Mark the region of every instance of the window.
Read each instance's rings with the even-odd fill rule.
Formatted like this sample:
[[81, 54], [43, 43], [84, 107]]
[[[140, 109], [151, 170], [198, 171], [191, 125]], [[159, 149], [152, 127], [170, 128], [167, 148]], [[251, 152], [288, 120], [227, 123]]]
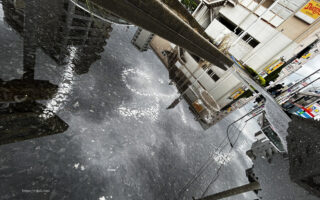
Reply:
[[246, 34], [242, 39], [247, 42], [250, 46], [255, 47], [260, 43], [252, 37], [250, 35]]
[[210, 77], [213, 72], [212, 68], [211, 70], [210, 68], [207, 72]]
[[89, 13], [78, 7], [75, 7], [75, 14], [82, 16], [90, 17], [91, 15]]
[[[221, 15], [218, 18], [217, 16], [217, 20], [225, 26], [231, 31], [237, 35], [239, 36], [245, 31], [242, 29], [225, 17]], [[253, 37], [249, 34], [248, 33], [241, 39], [243, 40], [247, 43], [254, 48], [259, 45], [260, 42]]]
[[255, 136], [256, 137], [263, 134], [260, 130], [259, 132], [256, 133]]
[[84, 36], [86, 35], [86, 31], [84, 30], [71, 29], [69, 33], [69, 36], [75, 37], [79, 37]]
[[263, 0], [254, 0], [254, 2], [255, 2], [259, 4], [262, 2], [262, 6], [266, 8], [269, 8], [273, 4], [273, 0], [264, 0], [264, 2], [262, 2]]
[[72, 22], [72, 26], [89, 27], [88, 26], [88, 21], [82, 20], [83, 19], [73, 18]]
[[295, 103], [296, 103], [303, 106], [307, 106], [312, 103], [316, 101], [317, 101], [318, 97], [310, 96], [304, 96], [295, 101]]
[[69, 3], [65, 2], [64, 5], [63, 5], [65, 10], [68, 11], [69, 5]]
[[201, 66], [203, 70], [205, 70], [209, 67], [207, 66], [209, 65], [205, 64]]
[[[219, 16], [218, 16], [217, 20], [220, 22], [225, 26], [231, 31], [234, 32], [237, 26], [232, 22], [223, 16], [221, 15]], [[242, 32], [238, 27], [239, 31], [236, 32], [237, 35], [239, 35], [241, 31]]]
[[207, 72], [210, 77], [216, 82], [219, 80], [219, 77], [214, 73], [212, 69], [209, 69]]
[[264, 1], [264, 3], [262, 5], [263, 7], [268, 8], [274, 3], [273, 0], [268, 0]]
[[194, 54], [190, 53], [190, 54], [197, 63], [199, 63], [201, 60], [202, 59], [198, 56]]
[[216, 82], [220, 79], [219, 78], [215, 73], [210, 77]]
[[267, 137], [280, 151], [284, 151], [284, 148], [281, 142], [281, 140], [277, 134], [277, 132], [276, 134], [270, 126], [269, 126], [265, 128], [264, 127], [263, 131]]
[[81, 39], [69, 39], [67, 43], [69, 45], [81, 45], [85, 42]]

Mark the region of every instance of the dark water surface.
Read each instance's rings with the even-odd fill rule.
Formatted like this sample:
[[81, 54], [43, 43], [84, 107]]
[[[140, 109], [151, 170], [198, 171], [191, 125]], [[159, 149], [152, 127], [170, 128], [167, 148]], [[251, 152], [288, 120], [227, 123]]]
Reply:
[[[241, 136], [235, 150], [228, 154], [228, 147], [220, 153], [217, 148], [225, 136], [226, 126], [246, 112], [241, 110], [204, 132], [189, 111], [187, 105], [183, 102], [174, 110], [167, 111], [165, 108], [178, 96], [173, 86], [168, 86], [168, 72], [152, 52], [140, 53], [130, 43], [135, 27], [118, 26], [109, 24], [89, 17], [73, 7], [70, 2], [42, 0], [20, 1], [3, 0], [0, 9], [0, 80], [1, 84], [0, 109], [0, 135], [3, 145], [0, 146], [0, 199], [42, 199], [91, 199], [95, 200], [114, 199], [149, 199], [176, 199], [181, 189], [196, 173], [208, 159], [211, 153], [213, 162], [179, 199], [189, 199], [193, 196], [199, 197], [213, 178], [220, 164], [226, 165], [221, 172], [218, 180], [210, 188], [208, 194], [216, 192], [246, 183], [245, 169], [249, 168], [251, 164], [245, 153], [251, 146], [252, 136], [256, 129], [255, 124], [249, 124], [243, 132], [245, 136]], [[254, 199], [251, 195], [233, 197], [233, 199]], [[233, 130], [234, 138], [238, 130]]]

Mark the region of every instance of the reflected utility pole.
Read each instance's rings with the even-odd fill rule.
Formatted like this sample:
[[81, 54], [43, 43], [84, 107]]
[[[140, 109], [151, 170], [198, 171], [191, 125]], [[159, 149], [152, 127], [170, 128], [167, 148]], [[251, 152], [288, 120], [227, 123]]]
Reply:
[[256, 190], [260, 190], [261, 188], [259, 183], [257, 182], [254, 182], [238, 187], [228, 190], [221, 192], [205, 197], [197, 199], [193, 198], [193, 200], [216, 200], [223, 199], [229, 197], [230, 197], [244, 193]]

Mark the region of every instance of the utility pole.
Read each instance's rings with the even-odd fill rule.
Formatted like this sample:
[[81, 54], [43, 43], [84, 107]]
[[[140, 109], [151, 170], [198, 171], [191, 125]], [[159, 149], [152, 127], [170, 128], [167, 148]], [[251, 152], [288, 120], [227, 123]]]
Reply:
[[225, 55], [221, 52], [209, 41], [210, 37], [207, 37], [206, 33], [198, 23], [192, 16], [192, 15], [184, 10], [180, 9], [182, 5], [175, 3], [176, 7], [171, 7], [174, 1], [150, 0], [136, 1], [138, 0], [89, 0], [90, 3], [108, 13], [132, 23], [158, 35], [161, 37], [178, 45], [221, 68], [225, 71], [234, 63]]
[[261, 188], [259, 183], [257, 182], [253, 182], [239, 187], [238, 187], [228, 190], [221, 192], [205, 197], [197, 199], [193, 198], [193, 200], [217, 200], [225, 198], [230, 197], [244, 193], [256, 190], [260, 190]]

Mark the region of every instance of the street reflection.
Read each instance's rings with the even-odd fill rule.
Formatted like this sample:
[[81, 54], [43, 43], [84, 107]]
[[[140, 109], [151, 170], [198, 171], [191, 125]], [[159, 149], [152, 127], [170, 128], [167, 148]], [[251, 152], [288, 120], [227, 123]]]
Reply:
[[[111, 24], [95, 17], [75, 5], [73, 1], [65, 0], [57, 0], [53, 1], [47, 0], [3, 0], [2, 5], [4, 13], [4, 21], [8, 25], [16, 32], [20, 35], [23, 40], [23, 74], [21, 78], [4, 81], [0, 79], [0, 144], [6, 144], [49, 135], [61, 133], [65, 132], [68, 128], [68, 124], [61, 119], [56, 115], [57, 111], [61, 109], [72, 89], [74, 76], [84, 74], [88, 72], [92, 64], [101, 58], [100, 54], [104, 51], [104, 47], [112, 29]], [[37, 53], [37, 49], [40, 49], [60, 66], [64, 69], [62, 81], [59, 85], [53, 84], [46, 80], [39, 80], [35, 79], [35, 69]], [[44, 99], [48, 102], [43, 104]]]

